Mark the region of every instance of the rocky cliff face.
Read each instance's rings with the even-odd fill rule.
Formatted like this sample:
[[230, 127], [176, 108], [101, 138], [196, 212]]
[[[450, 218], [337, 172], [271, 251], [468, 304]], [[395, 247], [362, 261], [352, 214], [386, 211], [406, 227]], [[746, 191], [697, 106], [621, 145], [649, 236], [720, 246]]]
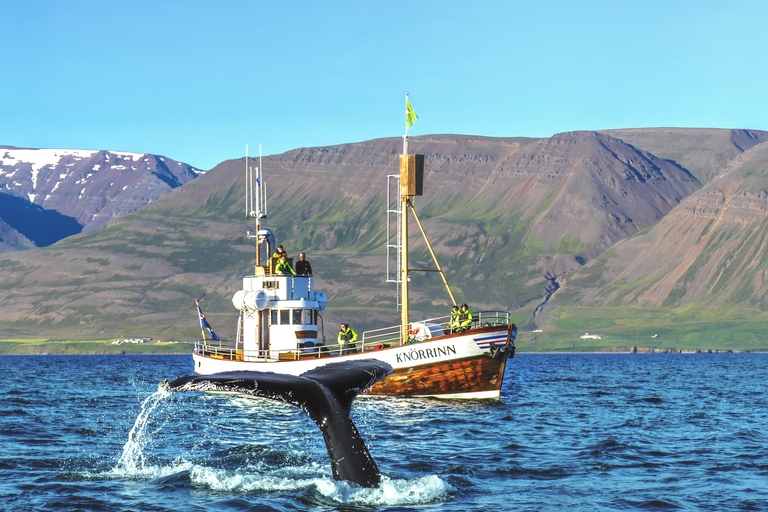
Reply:
[[738, 129], [732, 130], [681, 128], [644, 128], [640, 129], [609, 130], [602, 132], [655, 155], [660, 158], [674, 162], [689, 171], [702, 183], [707, 183], [726, 170], [732, 160], [751, 148], [768, 140], [768, 132], [755, 130]]
[[759, 144], [733, 158], [728, 166], [718, 172], [716, 177], [703, 188], [686, 198], [662, 220], [645, 233], [621, 242], [590, 265], [569, 277], [567, 287], [572, 287], [576, 303], [600, 306], [630, 304], [660, 307], [676, 307], [694, 303], [703, 308], [747, 308], [761, 312], [768, 311], [768, 181], [768, 145]]
[[60, 239], [82, 231], [91, 231], [103, 226], [113, 219], [139, 209], [156, 200], [164, 194], [197, 176], [202, 172], [185, 164], [156, 155], [106, 151], [94, 151], [55, 149], [27, 149], [0, 147], [0, 247], [0, 252], [49, 245]]

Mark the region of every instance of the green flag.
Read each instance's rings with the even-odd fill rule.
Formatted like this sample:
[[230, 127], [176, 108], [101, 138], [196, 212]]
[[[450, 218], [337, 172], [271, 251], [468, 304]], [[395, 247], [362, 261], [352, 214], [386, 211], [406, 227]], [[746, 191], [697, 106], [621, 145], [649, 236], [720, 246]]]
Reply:
[[410, 128], [418, 118], [418, 117], [415, 113], [410, 105], [408, 98], [406, 99], [407, 115], [407, 128]]

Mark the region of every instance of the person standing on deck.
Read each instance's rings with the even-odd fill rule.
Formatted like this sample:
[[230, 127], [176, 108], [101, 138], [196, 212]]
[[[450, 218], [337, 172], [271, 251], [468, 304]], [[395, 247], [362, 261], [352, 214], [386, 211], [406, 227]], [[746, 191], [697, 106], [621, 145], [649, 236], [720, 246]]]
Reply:
[[277, 267], [280, 263], [282, 256], [286, 256], [287, 258], [287, 253], [284, 249], [282, 245], [279, 245], [273, 255], [270, 261], [270, 268], [273, 274], [279, 274]]
[[459, 306], [454, 304], [451, 311], [450, 318], [450, 332], [455, 333], [459, 332]]
[[466, 303], [461, 306], [461, 309], [458, 317], [459, 325], [459, 332], [464, 332], [470, 328], [473, 318], [473, 316]]
[[279, 275], [296, 275], [296, 273], [291, 267], [287, 260], [287, 255], [284, 253], [281, 257], [275, 268], [275, 273]]
[[273, 258], [277, 260], [281, 259], [282, 256], [286, 256], [287, 258], [287, 254], [282, 245], [279, 245], [273, 255]]
[[342, 323], [338, 338], [338, 343], [342, 348], [342, 354], [357, 353], [356, 342], [358, 339], [357, 333], [346, 323]]
[[310, 263], [305, 258], [305, 253], [301, 252], [299, 258], [300, 258], [296, 265], [296, 271], [297, 275], [303, 276], [307, 276], [312, 277], [312, 268]]

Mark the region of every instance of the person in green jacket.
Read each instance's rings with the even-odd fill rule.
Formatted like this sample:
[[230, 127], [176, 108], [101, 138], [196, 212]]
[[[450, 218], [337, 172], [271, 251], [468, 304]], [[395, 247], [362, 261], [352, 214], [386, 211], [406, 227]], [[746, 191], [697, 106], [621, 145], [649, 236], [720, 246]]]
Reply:
[[296, 273], [288, 262], [287, 259], [287, 255], [283, 254], [277, 264], [275, 268], [275, 273], [279, 275], [296, 275]]
[[459, 332], [464, 332], [470, 328], [473, 318], [473, 316], [466, 303], [461, 306], [461, 309], [458, 317], [459, 325]]
[[343, 323], [341, 326], [338, 337], [338, 343], [342, 348], [342, 354], [357, 353], [356, 343], [358, 336], [356, 332], [347, 323]]
[[450, 332], [455, 333], [459, 332], [459, 309], [458, 305], [453, 305], [450, 316]]

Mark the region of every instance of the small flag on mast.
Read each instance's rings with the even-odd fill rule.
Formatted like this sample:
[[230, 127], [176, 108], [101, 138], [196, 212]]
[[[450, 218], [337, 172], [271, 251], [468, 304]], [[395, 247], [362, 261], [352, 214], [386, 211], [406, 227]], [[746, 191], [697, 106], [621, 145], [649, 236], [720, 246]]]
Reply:
[[409, 102], [409, 100], [407, 96], [406, 98], [407, 116], [407, 128], [410, 128], [418, 118], [418, 117], [413, 110]]

